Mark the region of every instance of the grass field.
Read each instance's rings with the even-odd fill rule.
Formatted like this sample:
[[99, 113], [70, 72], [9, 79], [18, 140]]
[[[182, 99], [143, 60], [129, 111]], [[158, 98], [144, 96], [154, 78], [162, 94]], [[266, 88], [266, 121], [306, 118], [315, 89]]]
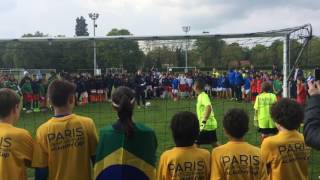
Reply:
[[[162, 152], [174, 146], [169, 127], [170, 118], [171, 118], [173, 114], [179, 111], [195, 111], [195, 100], [185, 100], [174, 102], [171, 100], [153, 100], [151, 103], [151, 107], [139, 109], [136, 109], [134, 116], [134, 121], [141, 122], [154, 129], [157, 136], [158, 144], [157, 157], [159, 157]], [[227, 140], [225, 136], [224, 136], [221, 122], [223, 115], [228, 109], [236, 107], [245, 109], [250, 115], [251, 120], [250, 126], [250, 130], [245, 138], [252, 144], [259, 146], [260, 144], [259, 139], [259, 135], [253, 125], [253, 105], [249, 103], [241, 103], [223, 100], [212, 100], [215, 116], [218, 121], [218, 128], [217, 133], [219, 142], [224, 144]], [[75, 107], [75, 113], [92, 118], [95, 122], [97, 129], [98, 129], [104, 126], [112, 124], [117, 118], [116, 114], [109, 103], [103, 103], [99, 104], [90, 104], [86, 106]], [[38, 126], [44, 122], [52, 116], [52, 112], [46, 112], [42, 113], [36, 113], [28, 114], [22, 113], [18, 126], [27, 129], [34, 136], [35, 133]], [[317, 179], [320, 174], [320, 152], [312, 151], [309, 168], [310, 172], [310, 179]], [[28, 170], [28, 176], [33, 177], [33, 170]]]

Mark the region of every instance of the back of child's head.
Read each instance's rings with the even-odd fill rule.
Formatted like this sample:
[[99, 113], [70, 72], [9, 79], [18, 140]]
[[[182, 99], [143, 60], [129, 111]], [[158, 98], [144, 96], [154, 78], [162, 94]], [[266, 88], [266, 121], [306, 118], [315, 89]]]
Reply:
[[175, 143], [177, 147], [183, 147], [192, 146], [199, 135], [199, 122], [196, 115], [195, 114], [190, 112], [185, 111], [183, 112], [179, 112], [174, 115], [171, 120], [171, 127], [172, 133]]
[[132, 136], [134, 132], [132, 119], [135, 102], [135, 95], [133, 91], [129, 88], [127, 87], [121, 86], [113, 93], [112, 98], [112, 105], [117, 112], [119, 119], [124, 130], [127, 136], [130, 137]]
[[55, 80], [49, 85], [48, 90], [48, 96], [51, 103], [54, 107], [63, 107], [68, 105], [70, 97], [74, 96], [75, 95], [76, 87], [73, 83], [63, 80]]
[[272, 105], [270, 113], [271, 113], [271, 116], [276, 123], [289, 130], [295, 130], [299, 128], [303, 120], [304, 116], [304, 112], [301, 106], [294, 100], [292, 100], [288, 98], [284, 98]]
[[262, 91], [265, 92], [269, 93], [272, 92], [273, 89], [271, 83], [267, 82], [263, 82], [262, 85]]
[[11, 113], [14, 108], [18, 105], [20, 104], [20, 98], [13, 90], [5, 88], [4, 88], [0, 90], [0, 118], [2, 119], [8, 117]]
[[194, 84], [196, 89], [200, 91], [203, 91], [205, 87], [205, 83], [206, 84], [204, 79], [203, 78], [199, 78], [197, 79], [196, 79]]
[[248, 132], [249, 128], [249, 117], [247, 113], [244, 110], [236, 108], [234, 108], [230, 110], [224, 115], [223, 124], [223, 126], [227, 134], [233, 138], [239, 139], [243, 138], [246, 133]]

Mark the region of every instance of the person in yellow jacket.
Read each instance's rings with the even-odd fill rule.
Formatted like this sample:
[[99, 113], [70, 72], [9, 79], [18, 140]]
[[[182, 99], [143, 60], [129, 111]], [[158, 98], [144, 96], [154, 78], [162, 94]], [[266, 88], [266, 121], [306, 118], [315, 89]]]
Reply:
[[198, 95], [197, 100], [196, 108], [197, 116], [199, 121], [200, 129], [200, 133], [196, 143], [198, 145], [206, 144], [210, 144], [214, 147], [216, 147], [218, 143], [216, 132], [217, 126], [217, 121], [214, 116], [213, 108], [209, 97], [207, 93], [204, 90], [205, 85], [205, 81], [202, 79], [196, 79], [195, 83], [193, 88], [197, 95]]
[[31, 136], [29, 132], [23, 129], [14, 127], [14, 125], [18, 120], [20, 116], [21, 107], [20, 98], [13, 90], [7, 89], [1, 89], [0, 92], [0, 180], [27, 180], [27, 173], [26, 171], [27, 167], [30, 167], [32, 158], [33, 150], [33, 141]]

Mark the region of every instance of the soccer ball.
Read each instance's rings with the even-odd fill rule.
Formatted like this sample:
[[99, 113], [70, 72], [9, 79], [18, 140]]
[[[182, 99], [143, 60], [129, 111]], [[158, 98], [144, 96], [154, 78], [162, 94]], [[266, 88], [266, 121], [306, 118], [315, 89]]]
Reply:
[[148, 107], [152, 105], [151, 104], [150, 102], [146, 102], [146, 104], [144, 104]]

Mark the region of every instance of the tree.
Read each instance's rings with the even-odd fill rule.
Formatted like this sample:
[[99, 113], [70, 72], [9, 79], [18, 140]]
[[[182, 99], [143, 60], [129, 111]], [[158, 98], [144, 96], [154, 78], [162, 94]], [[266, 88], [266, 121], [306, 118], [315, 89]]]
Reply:
[[205, 66], [212, 66], [221, 65], [222, 61], [221, 62], [222, 50], [226, 43], [222, 40], [217, 38], [212, 38], [210, 39], [200, 39], [196, 40], [195, 45], [197, 49], [198, 54], [201, 60]]
[[88, 26], [86, 23], [86, 20], [82, 15], [81, 17], [77, 17], [76, 19], [75, 34], [77, 36], [89, 36], [87, 25]]
[[[123, 68], [129, 70], [127, 71], [133, 72], [142, 67], [144, 57], [144, 53], [140, 50], [138, 42], [131, 40], [117, 39], [119, 40], [107, 40], [109, 41], [98, 42], [98, 64], [102, 67], [112, 67], [116, 68], [123, 67]], [[112, 36], [129, 35], [131, 34], [128, 30], [124, 29], [119, 29], [113, 28], [108, 34], [107, 32], [107, 36]]]
[[247, 56], [245, 49], [242, 47], [237, 43], [233, 43], [228, 45], [223, 46], [221, 56], [221, 64], [226, 67], [228, 66], [231, 61], [238, 61], [245, 60]]

